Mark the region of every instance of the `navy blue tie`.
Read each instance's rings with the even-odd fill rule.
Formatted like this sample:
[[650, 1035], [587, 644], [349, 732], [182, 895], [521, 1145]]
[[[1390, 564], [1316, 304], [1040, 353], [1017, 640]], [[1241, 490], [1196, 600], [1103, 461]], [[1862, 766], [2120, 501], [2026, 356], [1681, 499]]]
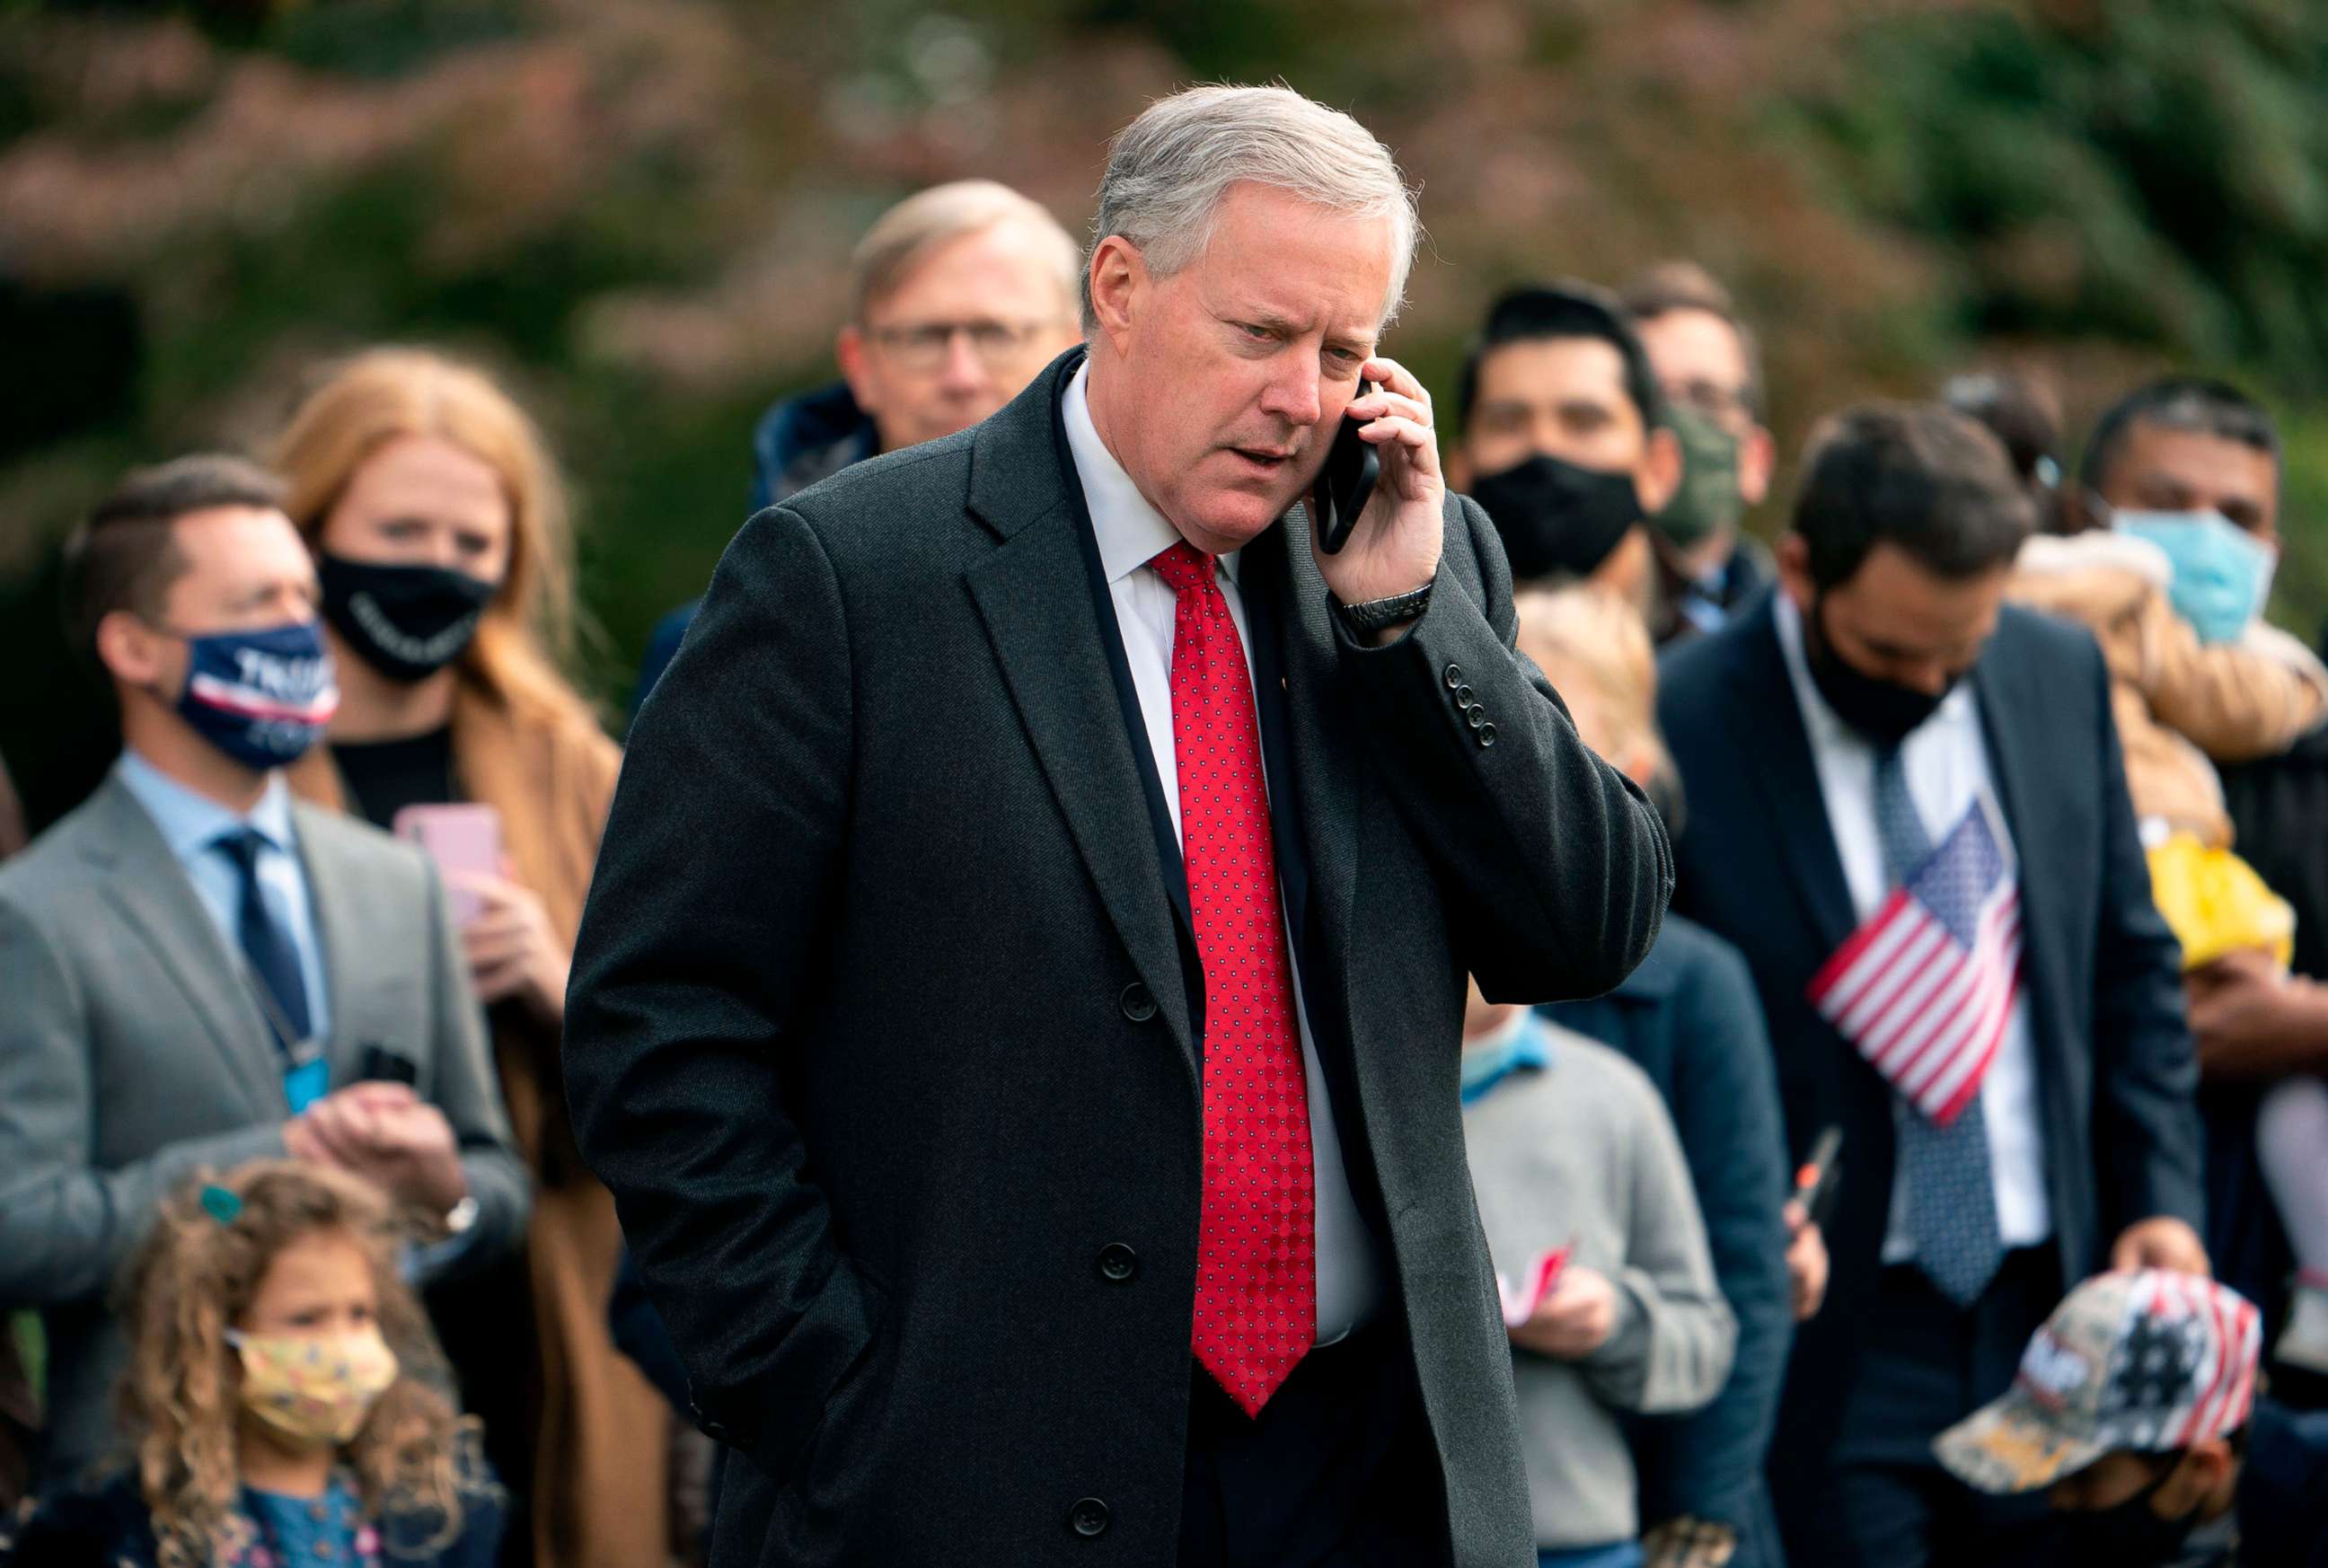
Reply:
[[234, 863], [242, 877], [237, 927], [239, 942], [253, 971], [263, 985], [277, 1014], [269, 1022], [290, 1037], [281, 1042], [286, 1050], [310, 1038], [313, 1017], [297, 949], [286, 925], [266, 899], [258, 870], [259, 855], [270, 843], [258, 830], [246, 827], [220, 835], [212, 843]]
[[[1976, 1093], [1951, 1123], [1941, 1128], [1911, 1109], [1898, 1120], [1899, 1152], [1894, 1179], [1905, 1186], [1907, 1227], [1920, 1269], [1942, 1294], [1960, 1308], [1970, 1307], [1992, 1280], [2004, 1259], [1982, 1102]], [[1920, 869], [1931, 854], [1932, 844], [1909, 790], [1899, 747], [1877, 753], [1873, 798], [1888, 887], [1897, 887]]]

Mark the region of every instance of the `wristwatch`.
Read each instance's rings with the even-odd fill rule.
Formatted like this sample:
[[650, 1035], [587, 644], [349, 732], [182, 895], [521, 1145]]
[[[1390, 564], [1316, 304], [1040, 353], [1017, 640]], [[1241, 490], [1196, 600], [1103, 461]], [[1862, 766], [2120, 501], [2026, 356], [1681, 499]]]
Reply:
[[474, 1225], [479, 1212], [478, 1203], [473, 1195], [465, 1195], [441, 1216], [424, 1223], [423, 1235], [434, 1242], [441, 1244], [465, 1234]]
[[1368, 637], [1419, 617], [1430, 603], [1435, 578], [1407, 593], [1347, 606], [1336, 599], [1330, 600], [1337, 614], [1354, 636]]

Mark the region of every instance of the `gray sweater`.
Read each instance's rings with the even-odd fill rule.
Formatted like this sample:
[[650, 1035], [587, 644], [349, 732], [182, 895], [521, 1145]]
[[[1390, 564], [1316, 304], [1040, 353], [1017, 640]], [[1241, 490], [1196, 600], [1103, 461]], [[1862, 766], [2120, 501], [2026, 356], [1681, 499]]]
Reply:
[[1617, 1288], [1617, 1321], [1609, 1340], [1583, 1360], [1564, 1363], [1515, 1346], [1514, 1368], [1537, 1542], [1544, 1547], [1585, 1547], [1630, 1540], [1638, 1535], [1636, 1474], [1619, 1413], [1676, 1413], [1701, 1407], [1721, 1391], [1732, 1362], [1736, 1326], [1718, 1288], [1690, 1178], [1667, 1113], [1649, 1079], [1621, 1056], [1580, 1036], [1531, 1018], [1550, 1038], [1546, 1067], [1517, 1066], [1464, 1109], [1469, 1159], [1487, 1239], [1497, 1272], [1516, 1284], [1544, 1252], [1573, 1242], [1571, 1264], [1600, 1272]]

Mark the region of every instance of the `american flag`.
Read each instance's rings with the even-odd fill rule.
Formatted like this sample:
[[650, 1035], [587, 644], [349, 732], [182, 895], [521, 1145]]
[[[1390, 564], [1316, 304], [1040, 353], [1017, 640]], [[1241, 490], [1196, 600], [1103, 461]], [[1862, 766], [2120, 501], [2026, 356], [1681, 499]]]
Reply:
[[1928, 1121], [1947, 1126], [1976, 1094], [2004, 1034], [2018, 991], [2022, 946], [2017, 878], [1991, 804], [1984, 797], [1812, 979], [1807, 994], [1817, 1009]]
[[[2260, 1348], [2260, 1317], [2256, 1308], [2236, 1294], [2195, 1276], [2151, 1272], [2140, 1274], [2128, 1304], [2134, 1317], [2124, 1337], [2121, 1354], [2099, 1410], [2099, 1422], [2128, 1446], [2154, 1450], [2186, 1448], [2200, 1441], [2233, 1432], [2246, 1425], [2251, 1413]], [[2167, 1340], [2167, 1354], [2149, 1354], [2148, 1347]]]

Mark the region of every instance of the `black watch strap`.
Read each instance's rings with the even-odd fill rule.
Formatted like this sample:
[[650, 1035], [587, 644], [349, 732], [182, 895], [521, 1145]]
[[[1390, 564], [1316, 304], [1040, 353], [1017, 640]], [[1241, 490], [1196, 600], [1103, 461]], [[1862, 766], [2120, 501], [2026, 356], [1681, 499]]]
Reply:
[[1431, 600], [1434, 579], [1407, 593], [1347, 606], [1338, 599], [1331, 601], [1345, 624], [1354, 634], [1373, 635], [1421, 616]]

